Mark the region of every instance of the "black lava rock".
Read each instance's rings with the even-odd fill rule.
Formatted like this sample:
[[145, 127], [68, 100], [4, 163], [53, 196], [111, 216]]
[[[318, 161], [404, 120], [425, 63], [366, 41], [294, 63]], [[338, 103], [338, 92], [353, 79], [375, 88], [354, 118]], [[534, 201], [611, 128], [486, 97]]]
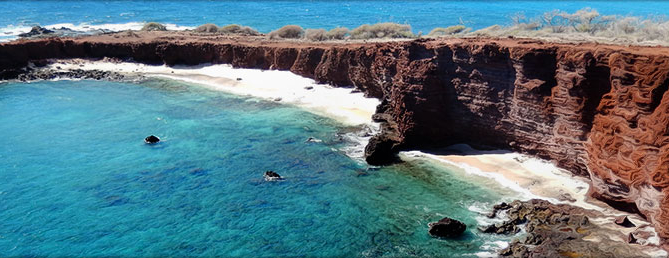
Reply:
[[466, 229], [466, 225], [460, 221], [445, 217], [437, 222], [428, 224], [430, 227], [429, 232], [432, 236], [439, 237], [450, 238], [457, 237], [462, 235]]
[[160, 140], [157, 136], [151, 135], [149, 136], [144, 139], [145, 143], [150, 144], [154, 144], [159, 142]]
[[283, 178], [277, 173], [273, 171], [269, 170], [264, 173], [264, 179], [267, 181], [271, 181], [282, 180]]
[[32, 27], [30, 32], [26, 33], [19, 34], [18, 36], [21, 37], [30, 37], [40, 35], [51, 34], [55, 32], [39, 26], [35, 26], [33, 27]]

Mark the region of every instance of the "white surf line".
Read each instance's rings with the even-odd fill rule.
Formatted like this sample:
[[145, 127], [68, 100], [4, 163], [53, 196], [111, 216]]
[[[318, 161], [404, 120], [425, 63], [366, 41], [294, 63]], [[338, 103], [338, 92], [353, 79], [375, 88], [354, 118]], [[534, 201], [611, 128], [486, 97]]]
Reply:
[[[115, 32], [129, 30], [139, 30], [147, 23], [141, 22], [129, 22], [127, 23], [94, 24], [86, 23], [75, 24], [69, 23], [63, 23], [47, 25], [43, 25], [42, 27], [47, 29], [54, 30], [63, 28], [68, 28], [74, 31], [80, 32], [107, 31]], [[0, 42], [5, 42], [17, 39], [19, 34], [26, 33], [31, 30], [32, 26], [22, 25], [8, 25], [4, 27], [0, 27]], [[182, 30], [193, 29], [196, 27], [188, 26], [183, 26], [169, 23], [165, 23], [166, 28], [169, 30], [175, 30], [177, 31]]]
[[380, 102], [374, 98], [366, 98], [363, 93], [353, 92], [351, 88], [338, 88], [316, 83], [314, 80], [296, 75], [288, 71], [266, 70], [233, 68], [229, 65], [222, 65], [178, 66], [170, 67], [162, 65], [149, 65], [126, 62], [117, 63], [106, 61], [92, 61], [79, 59], [56, 61], [49, 66], [53, 69], [64, 70], [80, 69], [85, 70], [97, 70], [124, 73], [135, 73], [150, 77], [158, 77], [198, 84], [214, 90], [219, 90], [239, 95], [249, 96], [288, 104], [292, 104], [319, 115], [330, 117], [346, 125], [373, 125], [371, 118]]

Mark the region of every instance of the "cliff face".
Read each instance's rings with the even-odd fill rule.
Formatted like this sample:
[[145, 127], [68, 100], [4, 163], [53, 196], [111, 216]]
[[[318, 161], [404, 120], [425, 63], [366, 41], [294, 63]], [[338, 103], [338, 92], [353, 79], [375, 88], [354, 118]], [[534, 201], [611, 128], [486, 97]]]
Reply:
[[371, 162], [383, 162], [389, 153], [404, 149], [439, 147], [459, 143], [509, 149], [555, 161], [558, 165], [578, 175], [591, 177], [593, 183], [592, 194], [622, 208], [639, 211], [655, 224], [662, 238], [669, 237], [669, 54], [666, 48], [604, 46], [591, 44], [551, 44], [533, 41], [475, 39], [427, 40], [361, 44], [318, 44], [312, 43], [266, 42], [256, 39], [200, 37], [181, 35], [149, 34], [137, 37], [108, 35], [74, 39], [51, 39], [0, 44], [0, 77], [12, 77], [30, 61], [51, 58], [91, 58], [114, 57], [148, 63], [173, 65], [177, 64], [228, 63], [236, 67], [289, 70], [320, 82], [341, 86], [354, 86], [369, 95], [383, 100], [376, 118], [384, 122], [384, 132], [373, 139], [367, 149]]

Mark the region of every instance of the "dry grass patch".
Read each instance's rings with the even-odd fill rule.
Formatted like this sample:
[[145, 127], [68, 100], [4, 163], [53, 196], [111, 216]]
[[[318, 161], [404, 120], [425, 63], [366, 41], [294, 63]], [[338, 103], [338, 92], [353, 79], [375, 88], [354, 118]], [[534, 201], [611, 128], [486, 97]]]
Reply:
[[301, 38], [304, 34], [304, 29], [301, 27], [297, 25], [286, 25], [286, 26], [271, 32], [267, 35], [270, 39], [297, 39]]
[[412, 38], [416, 36], [411, 32], [411, 25], [392, 23], [378, 23], [372, 25], [366, 24], [356, 28], [351, 31], [350, 34], [352, 39], [364, 39], [387, 38]]

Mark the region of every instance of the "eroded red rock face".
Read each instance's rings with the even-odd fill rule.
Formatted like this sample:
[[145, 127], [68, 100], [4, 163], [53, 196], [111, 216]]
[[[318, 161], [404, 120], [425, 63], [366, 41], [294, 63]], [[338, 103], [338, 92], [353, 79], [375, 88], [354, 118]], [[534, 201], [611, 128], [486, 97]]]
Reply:
[[590, 177], [593, 182], [592, 194], [623, 208], [636, 209], [656, 225], [661, 237], [669, 237], [669, 61], [669, 48], [607, 46], [592, 44], [551, 44], [534, 41], [477, 39], [425, 40], [361, 44], [326, 44], [287, 42], [269, 42], [251, 38], [220, 38], [172, 34], [149, 33], [134, 37], [121, 37], [110, 35], [72, 39], [53, 39], [0, 44], [0, 77], [11, 77], [29, 61], [49, 58], [100, 57], [115, 57], [147, 63], [168, 64], [230, 63], [235, 67], [288, 70], [321, 82], [341, 86], [354, 86], [369, 95], [382, 99], [379, 116], [388, 121], [385, 134], [370, 150], [388, 153], [403, 149], [439, 147], [459, 143], [513, 150], [551, 160], [577, 175]]

